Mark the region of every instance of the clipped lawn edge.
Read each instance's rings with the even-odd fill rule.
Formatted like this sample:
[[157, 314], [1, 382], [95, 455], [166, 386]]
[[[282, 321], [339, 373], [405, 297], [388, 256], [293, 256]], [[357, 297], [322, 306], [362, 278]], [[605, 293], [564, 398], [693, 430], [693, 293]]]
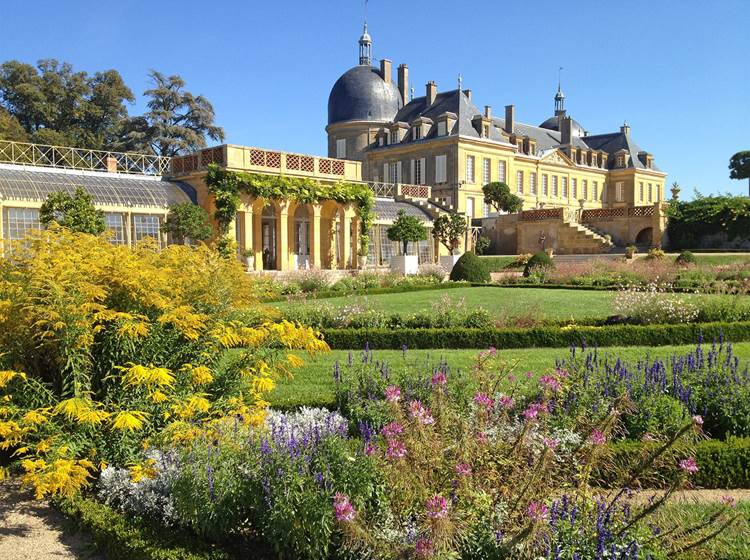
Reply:
[[226, 551], [215, 548], [195, 536], [182, 532], [164, 529], [125, 515], [106, 505], [92, 498], [79, 496], [71, 498], [62, 498], [54, 500], [54, 506], [80, 529], [90, 533], [97, 549], [103, 553], [108, 560], [231, 560], [236, 557]]
[[432, 284], [417, 286], [399, 286], [391, 287], [373, 288], [362, 290], [329, 290], [313, 292], [292, 294], [282, 296], [260, 299], [264, 303], [286, 302], [289, 298], [298, 298], [303, 301], [351, 296], [359, 296], [424, 291], [439, 290], [472, 287], [472, 284], [465, 282], [446, 282], [439, 284]]
[[663, 325], [631, 325], [585, 326], [480, 329], [460, 328], [438, 329], [321, 329], [325, 339], [332, 349], [361, 349], [367, 345], [374, 349], [400, 349], [404, 346], [414, 349], [485, 349], [491, 347], [499, 349], [579, 346], [584, 344], [590, 346], [655, 346], [691, 344], [701, 339], [709, 341], [722, 338], [736, 342], [750, 341], [750, 322], [716, 322], [710, 323]]

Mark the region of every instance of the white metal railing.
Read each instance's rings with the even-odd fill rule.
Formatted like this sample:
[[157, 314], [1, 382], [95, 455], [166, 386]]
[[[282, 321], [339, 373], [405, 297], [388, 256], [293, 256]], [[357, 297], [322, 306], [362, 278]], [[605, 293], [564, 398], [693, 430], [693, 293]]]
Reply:
[[375, 197], [384, 198], [394, 198], [397, 193], [397, 186], [395, 183], [377, 182], [368, 182], [367, 184], [374, 193]]
[[0, 163], [92, 171], [103, 171], [132, 174], [157, 175], [163, 175], [169, 172], [171, 158], [153, 155], [56, 146], [0, 140]]

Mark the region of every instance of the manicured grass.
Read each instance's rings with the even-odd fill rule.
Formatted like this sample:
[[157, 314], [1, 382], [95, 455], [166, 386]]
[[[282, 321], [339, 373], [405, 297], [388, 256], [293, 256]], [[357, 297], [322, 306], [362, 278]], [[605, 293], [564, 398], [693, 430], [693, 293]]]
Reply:
[[487, 265], [490, 272], [500, 272], [509, 269], [510, 265], [517, 260], [517, 256], [480, 256], [481, 261]]
[[[484, 307], [495, 319], [526, 317], [534, 320], [579, 321], [586, 319], [603, 319], [615, 313], [612, 304], [616, 292], [597, 290], [578, 290], [543, 288], [529, 289], [509, 287], [480, 286], [455, 288], [448, 290], [433, 290], [360, 296], [353, 295], [326, 299], [324, 304], [339, 307], [358, 305], [367, 309], [376, 309], [388, 313], [404, 315], [435, 309], [444, 309], [462, 304], [469, 308]], [[319, 302], [285, 302], [269, 304], [282, 310], [290, 306], [309, 305], [320, 305]], [[699, 297], [706, 298], [728, 297], [715, 295], [685, 295], [680, 296], [687, 298]]]
[[[306, 363], [296, 371], [293, 379], [281, 379], [269, 398], [272, 406], [283, 408], [293, 408], [301, 406], [332, 406], [334, 402], [334, 383], [332, 373], [336, 360], [344, 367], [349, 361], [350, 350], [335, 350], [313, 357], [299, 353]], [[398, 367], [406, 362], [413, 365], [429, 369], [444, 359], [453, 370], [469, 368], [481, 350], [409, 350], [405, 353], [399, 350], [374, 350], [374, 359], [387, 362], [392, 368]], [[536, 349], [515, 349], [498, 351], [498, 355], [509, 364], [513, 364], [516, 372], [521, 373], [529, 371], [540, 374], [553, 369], [557, 358], [568, 358], [569, 348]], [[684, 346], [644, 347], [615, 347], [599, 349], [601, 352], [628, 360], [635, 360], [648, 354], [654, 357], [667, 357], [676, 352], [684, 352], [694, 348], [693, 344]], [[750, 359], [750, 342], [734, 344], [735, 355], [744, 360]], [[352, 361], [362, 360], [362, 351], [351, 351]]]

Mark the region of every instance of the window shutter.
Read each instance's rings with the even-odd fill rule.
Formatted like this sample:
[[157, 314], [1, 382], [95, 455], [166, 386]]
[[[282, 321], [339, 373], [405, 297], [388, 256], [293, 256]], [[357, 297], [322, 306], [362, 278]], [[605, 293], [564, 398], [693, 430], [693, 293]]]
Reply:
[[416, 184], [415, 164], [415, 160], [413, 158], [410, 162], [410, 177], [411, 183]]
[[421, 171], [421, 177], [420, 184], [425, 184], [427, 183], [426, 178], [426, 158], [421, 158], [421, 167], [420, 165]]
[[402, 163], [400, 160], [396, 165], [396, 182], [401, 184], [402, 180]]

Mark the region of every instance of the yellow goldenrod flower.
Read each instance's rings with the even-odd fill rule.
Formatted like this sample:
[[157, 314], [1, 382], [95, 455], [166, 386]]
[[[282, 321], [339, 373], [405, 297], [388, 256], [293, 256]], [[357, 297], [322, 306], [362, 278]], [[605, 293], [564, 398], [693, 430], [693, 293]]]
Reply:
[[23, 422], [30, 425], [39, 425], [44, 423], [48, 420], [42, 409], [35, 409], [27, 412], [22, 418]]
[[209, 368], [205, 366], [198, 366], [193, 368], [191, 372], [191, 376], [193, 384], [198, 385], [203, 385], [210, 384], [214, 378]]
[[154, 479], [158, 473], [153, 466], [156, 462], [152, 459], [148, 459], [142, 464], [136, 464], [129, 467], [130, 476], [132, 483], [137, 483], [145, 478], [150, 479]]
[[118, 367], [123, 372], [122, 383], [129, 386], [166, 387], [171, 387], [176, 380], [168, 368], [150, 367], [130, 363], [123, 367]]
[[77, 418], [78, 422], [82, 424], [98, 425], [109, 417], [111, 413], [101, 410], [96, 410], [92, 409], [81, 413]]
[[304, 364], [304, 360], [292, 354], [288, 354], [287, 356], [287, 360], [292, 367], [296, 368], [300, 367]]
[[161, 391], [157, 389], [158, 390], [156, 390], [149, 394], [150, 399], [155, 403], [160, 403], [166, 401], [168, 398], [166, 394], [165, 394]]
[[5, 371], [0, 371], [0, 388], [4, 388], [9, 382], [15, 378], [19, 378], [24, 380], [27, 378], [25, 373], [7, 370], [3, 370]]
[[73, 397], [60, 401], [54, 408], [54, 414], [62, 414], [69, 420], [75, 420], [79, 418], [90, 411], [92, 407], [91, 401], [78, 397]]
[[143, 428], [143, 424], [147, 416], [146, 413], [139, 411], [121, 411], [116, 414], [111, 427], [116, 430], [122, 430], [135, 431]]

